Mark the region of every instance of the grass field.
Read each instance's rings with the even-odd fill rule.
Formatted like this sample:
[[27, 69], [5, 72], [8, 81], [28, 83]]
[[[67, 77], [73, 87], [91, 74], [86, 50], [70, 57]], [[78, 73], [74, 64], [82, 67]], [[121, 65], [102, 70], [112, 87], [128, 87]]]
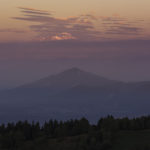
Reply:
[[115, 141], [113, 146], [113, 150], [135, 150], [135, 149], [139, 150], [144, 148], [145, 150], [149, 148], [146, 147], [150, 147], [150, 130], [146, 130], [144, 131], [122, 131], [118, 133]]
[[[143, 131], [121, 131], [118, 133], [117, 134], [115, 139], [114, 140], [113, 146], [112, 150], [150, 150], [150, 130], [147, 130]], [[25, 147], [21, 149], [31, 149], [32, 147], [32, 146], [38, 150], [42, 149], [44, 148], [45, 150], [49, 149], [62, 150], [78, 150], [87, 149], [88, 145], [83, 142], [87, 140], [86, 139], [87, 135], [81, 135], [79, 136], [69, 137], [65, 138], [51, 139], [46, 142], [42, 140], [38, 140], [34, 143], [26, 144], [27, 145], [22, 147]], [[83, 148], [82, 146], [83, 144]], [[86, 147], [84, 146], [86, 145]]]

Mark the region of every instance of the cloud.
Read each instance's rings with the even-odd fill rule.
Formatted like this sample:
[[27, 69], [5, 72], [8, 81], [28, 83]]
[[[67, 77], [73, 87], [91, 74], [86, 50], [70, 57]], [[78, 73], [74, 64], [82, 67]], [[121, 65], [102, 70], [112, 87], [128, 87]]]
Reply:
[[109, 39], [113, 38], [114, 35], [120, 37], [139, 36], [142, 34], [143, 30], [139, 25], [140, 22], [143, 22], [143, 20], [139, 20], [134, 19], [132, 22], [126, 18], [122, 17], [118, 14], [109, 17], [105, 16], [103, 16], [99, 17], [91, 14], [86, 14], [72, 17], [62, 18], [58, 18], [54, 16], [52, 12], [41, 10], [31, 8], [19, 7], [20, 11], [21, 11], [22, 15], [21, 17], [13, 17], [13, 19], [23, 21], [31, 22], [30, 29], [31, 30], [38, 34], [37, 35], [34, 39], [39, 41], [46, 40], [44, 41], [57, 40], [75, 40], [73, 39], [80, 40], [96, 40]]
[[106, 34], [117, 34], [121, 35], [119, 34], [126, 35], [137, 35], [141, 33], [142, 29], [142, 28], [135, 27], [125, 26], [127, 25], [123, 26], [124, 25], [120, 26], [112, 27], [111, 28], [107, 30]]
[[17, 7], [22, 10], [29, 11], [40, 12], [42, 12], [45, 13], [43, 12], [48, 13], [48, 11], [36, 9], [32, 8], [24, 7]]
[[24, 10], [20, 12], [31, 14], [44, 15], [51, 15], [49, 13], [41, 12], [31, 11], [27, 10]]
[[[57, 35], [51, 37], [51, 40], [64, 40], [77, 39], [74, 37], [69, 33], [65, 32], [63, 33], [61, 33]], [[44, 40], [45, 42], [45, 39]]]
[[141, 35], [143, 31], [143, 28], [140, 26], [138, 25], [140, 24], [144, 21], [142, 20], [133, 20], [132, 22], [130, 21], [126, 18], [121, 17], [118, 15], [114, 15], [116, 16], [108, 17], [101, 17], [101, 19], [103, 23], [102, 23], [105, 29], [105, 34], [112, 35], [117, 35], [121, 36], [120, 35], [124, 36], [125, 35], [129, 35], [127, 36], [133, 35], [138, 36], [136, 35]]
[[98, 19], [94, 16], [90, 14], [83, 15], [72, 17], [62, 18], [58, 18], [54, 17], [51, 13], [39, 10], [29, 8], [19, 7], [20, 10], [21, 8], [22, 16], [23, 17], [13, 17], [13, 19], [14, 19], [31, 22], [32, 23], [36, 23], [31, 25], [30, 24], [30, 29], [35, 32], [37, 33], [37, 37], [34, 38], [37, 40], [62, 40], [76, 39], [85, 40], [89, 40], [96, 39], [98, 35], [99, 37], [100, 35], [100, 31], [98, 31], [95, 29], [93, 21], [97, 20]]
[[21, 11], [21, 12], [25, 14], [38, 15], [50, 15], [50, 12], [43, 10], [36, 9], [23, 7], [18, 7]]

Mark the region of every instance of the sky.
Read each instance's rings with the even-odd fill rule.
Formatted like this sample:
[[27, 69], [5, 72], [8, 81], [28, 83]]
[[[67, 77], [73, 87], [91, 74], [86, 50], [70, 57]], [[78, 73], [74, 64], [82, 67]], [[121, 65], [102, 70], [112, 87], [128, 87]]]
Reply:
[[1, 9], [0, 17], [1, 21], [0, 28], [0, 42], [15, 41], [35, 41], [66, 40], [70, 39], [83, 40], [102, 40], [127, 39], [140, 38], [149, 39], [150, 35], [149, 27], [150, 23], [150, 16], [149, 18], [150, 10], [150, 1], [146, 0], [82, 0], [31, 0], [0, 0], [0, 11]]
[[149, 69], [150, 63], [150, 8], [150, 1], [146, 0], [67, 0], [0, 0], [0, 70], [0, 89], [3, 88], [12, 87], [35, 80], [48, 75], [59, 72], [72, 67], [77, 67], [113, 79], [125, 81], [141, 81], [150, 80], [150, 73]]

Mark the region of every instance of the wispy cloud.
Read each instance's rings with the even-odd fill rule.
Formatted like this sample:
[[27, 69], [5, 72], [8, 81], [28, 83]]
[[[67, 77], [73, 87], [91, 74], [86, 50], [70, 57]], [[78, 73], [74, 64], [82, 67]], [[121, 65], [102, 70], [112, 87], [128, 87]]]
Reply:
[[131, 26], [132, 27], [128, 26], [124, 25], [125, 26], [122, 25], [120, 26], [115, 26], [109, 27], [111, 28], [107, 30], [106, 34], [117, 34], [121, 35], [119, 34], [126, 35], [137, 35], [141, 33], [142, 29], [142, 28], [135, 27]]
[[21, 12], [25, 14], [38, 15], [50, 15], [50, 12], [43, 10], [36, 9], [23, 7], [18, 7], [21, 11]]
[[121, 17], [117, 14], [110, 17], [106, 17], [102, 16], [102, 17], [95, 16], [91, 14], [86, 14], [72, 17], [62, 18], [58, 18], [54, 16], [52, 12], [41, 10], [31, 8], [19, 7], [20, 11], [21, 11], [22, 15], [21, 17], [13, 17], [13, 19], [24, 21], [31, 22], [30, 29], [31, 30], [38, 34], [35, 38], [35, 40], [45, 41], [54, 40], [70, 40], [68, 39], [74, 40], [72, 39], [81, 40], [98, 40], [106, 38], [110, 38], [114, 35], [119, 36], [136, 36], [142, 34], [143, 30], [139, 25], [139, 23], [143, 21], [141, 20], [133, 20], [133, 22], [129, 21], [127, 18]]
[[132, 21], [132, 22], [127, 19], [128, 18], [121, 17], [118, 15], [119, 16], [105, 17], [101, 17], [102, 23], [105, 29], [105, 34], [114, 35], [137, 35], [135, 36], [139, 35], [143, 32], [143, 28], [140, 26], [138, 25], [140, 24], [144, 21], [142, 20], [136, 20]]
[[34, 25], [30, 25], [30, 29], [35, 32], [39, 34], [38, 35], [36, 38], [36, 39], [41, 40], [57, 40], [80, 39], [84, 40], [93, 39], [97, 38], [97, 37], [100, 33], [100, 31], [96, 31], [96, 30], [94, 27], [93, 20], [94, 22], [97, 18], [96, 17], [89, 14], [72, 17], [64, 18], [58, 18], [54, 17], [51, 13], [33, 9], [29, 8], [25, 8], [19, 7], [21, 10], [23, 16], [21, 17], [13, 17], [13, 19], [14, 19], [27, 21], [32, 22], [38, 23]]
[[19, 9], [27, 11], [38, 12], [48, 13], [48, 11], [36, 9], [32, 8], [24, 7], [18, 7]]

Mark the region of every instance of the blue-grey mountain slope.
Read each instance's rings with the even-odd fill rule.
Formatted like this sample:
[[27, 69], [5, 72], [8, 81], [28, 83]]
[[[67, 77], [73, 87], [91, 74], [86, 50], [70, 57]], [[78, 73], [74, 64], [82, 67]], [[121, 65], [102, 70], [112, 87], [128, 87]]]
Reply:
[[14, 89], [4, 91], [0, 93], [0, 119], [3, 121], [17, 120], [21, 119], [36, 120], [41, 120], [41, 121], [52, 118], [61, 119], [68, 119], [73, 118], [86, 117], [92, 121], [97, 120], [101, 116], [111, 114], [117, 116], [134, 116], [148, 114], [150, 113], [149, 107], [150, 105], [150, 82], [144, 82], [126, 83], [118, 81], [110, 80], [106, 78], [81, 70], [77, 68], [73, 68], [57, 74], [49, 76], [43, 79], [41, 79], [32, 83], [21, 86]]

